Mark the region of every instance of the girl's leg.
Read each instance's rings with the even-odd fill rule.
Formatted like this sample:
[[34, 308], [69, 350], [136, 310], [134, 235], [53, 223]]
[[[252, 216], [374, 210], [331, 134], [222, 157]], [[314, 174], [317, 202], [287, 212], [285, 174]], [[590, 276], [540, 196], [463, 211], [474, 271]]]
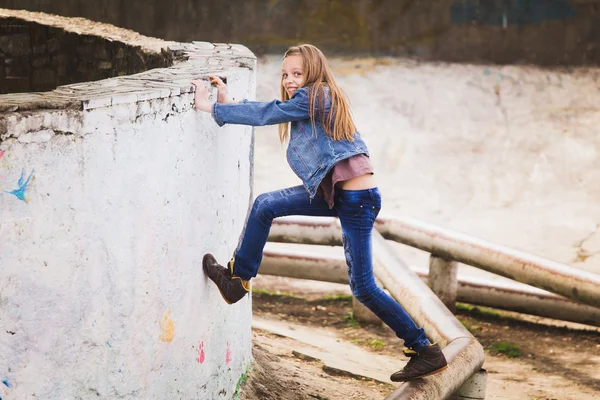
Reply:
[[240, 277], [244, 280], [248, 280], [256, 276], [261, 262], [264, 249], [273, 219], [279, 217], [293, 215], [316, 216], [337, 216], [335, 209], [329, 209], [328, 205], [322, 196], [317, 196], [311, 200], [306, 190], [302, 185], [259, 195], [255, 200], [251, 211], [240, 243], [236, 251], [234, 259], [234, 275]]
[[342, 225], [344, 250], [347, 263], [351, 290], [354, 296], [380, 318], [387, 325], [392, 328], [398, 337], [404, 340], [406, 346], [418, 352], [430, 344], [422, 328], [418, 328], [412, 319], [398, 303], [377, 286], [374, 279], [372, 257], [372, 231], [374, 223], [381, 206], [381, 198], [378, 188], [362, 190], [336, 190], [336, 209]]

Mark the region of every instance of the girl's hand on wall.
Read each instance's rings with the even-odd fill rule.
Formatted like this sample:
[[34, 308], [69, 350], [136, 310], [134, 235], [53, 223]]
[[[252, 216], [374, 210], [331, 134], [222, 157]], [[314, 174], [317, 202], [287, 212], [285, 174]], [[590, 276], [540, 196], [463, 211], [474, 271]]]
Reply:
[[195, 109], [207, 112], [211, 112], [212, 108], [211, 104], [208, 99], [209, 92], [208, 90], [208, 86], [206, 82], [200, 79], [192, 80], [191, 84], [195, 86], [194, 105]]
[[229, 100], [228, 96], [227, 85], [218, 77], [214, 75], [209, 75], [209, 77], [211, 85], [216, 85], [218, 91], [217, 102], [220, 103], [231, 103], [233, 102]]

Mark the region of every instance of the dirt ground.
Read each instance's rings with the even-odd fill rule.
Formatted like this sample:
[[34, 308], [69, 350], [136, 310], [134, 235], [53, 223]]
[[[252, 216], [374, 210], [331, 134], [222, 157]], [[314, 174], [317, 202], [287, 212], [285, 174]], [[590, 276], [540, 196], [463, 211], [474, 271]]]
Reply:
[[254, 336], [253, 356], [255, 363], [249, 375], [249, 380], [241, 387], [241, 400], [278, 400], [285, 399], [293, 400], [316, 399], [353, 399], [357, 400], [380, 399], [392, 391], [391, 386], [371, 381], [360, 380], [349, 377], [331, 375], [324, 371], [319, 360], [302, 359], [295, 356], [293, 352], [294, 341], [256, 329]]
[[[488, 372], [487, 399], [557, 399], [588, 400], [600, 398], [600, 329], [494, 310], [465, 306], [458, 312], [458, 317], [483, 345], [487, 354], [484, 367]], [[403, 343], [385, 326], [360, 323], [351, 317], [352, 306], [347, 286], [266, 276], [258, 276], [253, 287], [253, 311], [256, 318], [270, 318], [333, 331], [347, 343], [357, 345], [373, 353], [397, 357], [399, 370], [408, 360], [402, 355]], [[299, 344], [294, 340], [254, 328], [254, 366], [242, 388], [241, 400], [286, 399], [382, 399], [394, 390], [397, 384], [386, 384], [363, 379], [337, 376], [337, 372], [328, 372], [318, 360], [305, 359], [294, 352]]]

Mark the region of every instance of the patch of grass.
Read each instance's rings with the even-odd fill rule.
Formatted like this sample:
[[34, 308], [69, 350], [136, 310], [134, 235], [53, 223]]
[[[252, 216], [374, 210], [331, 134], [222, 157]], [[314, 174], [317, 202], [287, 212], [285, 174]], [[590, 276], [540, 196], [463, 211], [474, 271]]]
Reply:
[[359, 344], [364, 342], [366, 340], [364, 339], [351, 339], [350, 342], [352, 343]]
[[475, 335], [476, 332], [481, 330], [481, 327], [476, 325], [470, 324], [472, 323], [463, 318], [457, 317], [457, 318], [461, 323], [468, 331], [474, 335]]
[[471, 313], [486, 317], [503, 318], [504, 316], [496, 310], [489, 308], [485, 307], [477, 306], [461, 303], [456, 303], [456, 311], [462, 311]]
[[298, 297], [293, 294], [294, 293], [275, 291], [270, 291], [266, 289], [258, 288], [254, 288], [253, 286], [252, 290], [252, 294], [255, 295], [261, 296], [261, 295], [277, 297], [289, 297], [294, 298]]
[[484, 316], [494, 317], [501, 318], [504, 316], [497, 311], [496, 310], [484, 307], [476, 307], [473, 311], [477, 313]]
[[347, 326], [354, 328], [360, 327], [360, 325], [358, 321], [356, 319], [353, 312], [351, 311], [350, 311], [343, 316], [344, 321], [346, 322]]
[[465, 311], [469, 312], [474, 310], [472, 309], [476, 308], [474, 306], [462, 303], [456, 303], [455, 306], [457, 311]]
[[348, 294], [337, 294], [333, 295], [328, 295], [317, 300], [320, 301], [325, 301], [346, 302], [351, 302], [352, 300], [352, 295]]
[[472, 326], [470, 322], [462, 318], [458, 317], [457, 316], [458, 321], [470, 332], [472, 333]]
[[243, 384], [247, 379], [250, 371], [250, 365], [248, 365], [245, 372], [241, 375], [236, 385], [236, 388], [233, 396], [233, 400], [239, 400], [241, 395], [240, 391], [241, 387]]
[[520, 353], [519, 346], [513, 343], [507, 342], [496, 342], [488, 346], [488, 350], [493, 354], [501, 354], [499, 353], [505, 354], [510, 358], [515, 358], [520, 357]]
[[385, 342], [377, 339], [373, 339], [368, 342], [370, 346], [374, 348], [376, 350], [378, 350], [384, 347], [385, 346]]

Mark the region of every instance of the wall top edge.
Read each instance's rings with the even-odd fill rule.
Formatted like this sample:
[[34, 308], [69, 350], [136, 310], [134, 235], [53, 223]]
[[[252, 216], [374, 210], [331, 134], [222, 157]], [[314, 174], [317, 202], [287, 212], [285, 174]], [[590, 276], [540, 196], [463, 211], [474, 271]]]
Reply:
[[191, 80], [206, 77], [211, 74], [227, 77], [229, 70], [240, 68], [255, 70], [257, 58], [248, 48], [240, 44], [216, 43], [197, 41], [189, 43], [170, 42], [144, 36], [132, 31], [79, 18], [71, 18], [19, 10], [0, 9], [0, 18], [13, 17], [41, 24], [54, 26], [80, 34], [93, 35], [112, 40], [117, 40], [132, 46], [142, 47], [154, 52], [169, 52], [175, 61], [171, 67], [151, 69], [140, 73], [111, 78], [90, 82], [81, 82], [60, 86], [50, 92], [37, 92], [15, 93], [0, 95], [0, 120], [12, 113], [46, 110], [78, 110], [83, 111], [101, 107], [182, 95], [193, 91]]
[[254, 70], [256, 66], [256, 56], [242, 45], [216, 44], [205, 42], [196, 42], [192, 43], [174, 43], [166, 49], [174, 54], [175, 63], [172, 67], [154, 69], [136, 74], [89, 82], [78, 83], [61, 86], [51, 92], [0, 94], [0, 118], [6, 113], [52, 109], [63, 109], [86, 110], [130, 102], [134, 102], [176, 96], [193, 91], [191, 80], [204, 77], [211, 74], [227, 77], [229, 69], [242, 68]]

